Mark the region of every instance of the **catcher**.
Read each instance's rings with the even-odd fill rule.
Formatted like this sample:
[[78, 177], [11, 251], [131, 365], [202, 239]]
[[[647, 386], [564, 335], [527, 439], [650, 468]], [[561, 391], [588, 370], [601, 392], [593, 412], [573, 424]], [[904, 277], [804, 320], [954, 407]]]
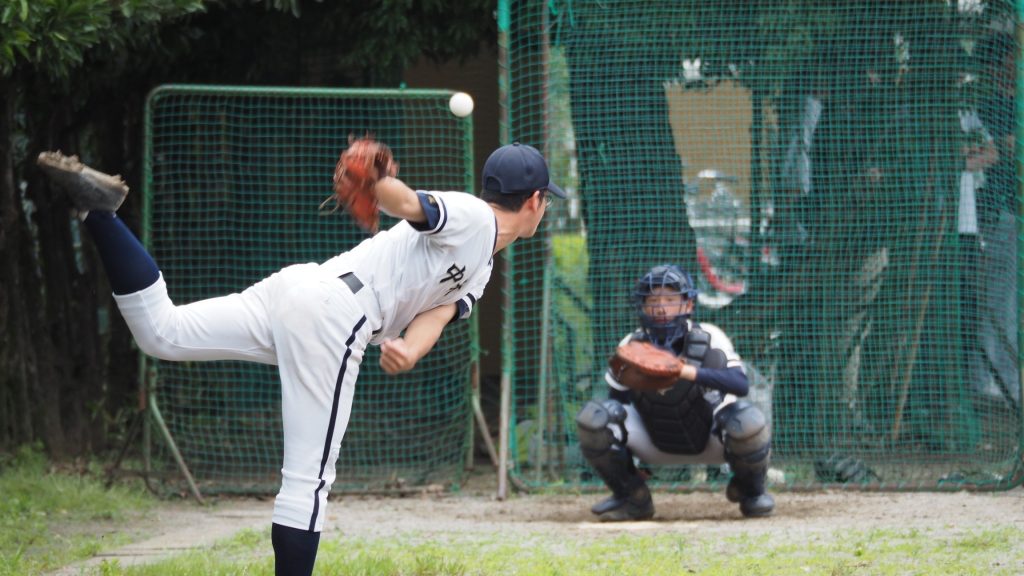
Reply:
[[550, 181], [547, 164], [537, 149], [516, 143], [496, 149], [484, 164], [481, 198], [466, 193], [415, 191], [396, 178], [397, 167], [386, 145], [367, 139], [353, 141], [339, 159], [334, 176], [334, 198], [368, 231], [375, 231], [379, 209], [401, 221], [326, 262], [290, 265], [239, 293], [182, 305], [173, 303], [156, 262], [115, 213], [129, 191], [120, 178], [103, 174], [59, 153], [42, 153], [38, 162], [46, 174], [68, 191], [69, 199], [93, 239], [114, 292], [114, 298], [140, 349], [151, 356], [170, 361], [241, 360], [277, 365], [281, 379], [284, 446], [281, 487], [275, 501], [271, 534], [277, 575], [310, 575], [313, 569], [341, 441], [348, 424], [359, 367], [367, 345], [380, 345], [382, 369], [391, 375], [409, 370], [434, 346], [446, 324], [469, 316], [490, 277], [494, 255], [517, 239], [534, 235], [552, 195], [564, 198], [564, 192]]
[[656, 265], [639, 279], [632, 294], [641, 327], [624, 338], [609, 363], [605, 378], [610, 390], [608, 400], [588, 402], [575, 417], [582, 454], [613, 493], [591, 509], [603, 521], [645, 520], [654, 516], [653, 500], [644, 478], [634, 462], [634, 457], [649, 465], [729, 464], [733, 473], [726, 490], [728, 501], [737, 502], [744, 517], [770, 516], [775, 502], [765, 489], [770, 453], [770, 431], [763, 413], [749, 401], [738, 399], [748, 394], [748, 381], [739, 358], [726, 334], [712, 324], [699, 324], [691, 320], [697, 294], [691, 277], [675, 265]]

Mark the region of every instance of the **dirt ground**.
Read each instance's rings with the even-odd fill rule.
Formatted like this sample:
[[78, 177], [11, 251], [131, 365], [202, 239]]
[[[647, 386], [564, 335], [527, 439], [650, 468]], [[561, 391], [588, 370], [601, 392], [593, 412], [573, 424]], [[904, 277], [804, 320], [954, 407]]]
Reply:
[[[593, 539], [604, 535], [685, 533], [734, 535], [771, 533], [775, 537], [802, 542], [809, 538], [822, 540], [849, 529], [919, 529], [938, 536], [1009, 526], [1024, 529], [1024, 487], [1004, 492], [909, 493], [813, 492], [784, 492], [776, 494], [777, 510], [771, 518], [751, 520], [742, 518], [736, 505], [727, 502], [723, 494], [699, 492], [687, 494], [654, 492], [656, 511], [653, 521], [605, 524], [595, 522], [588, 508], [604, 495], [532, 495], [512, 494], [505, 501], [496, 500], [496, 481], [494, 475], [477, 475], [457, 492], [427, 492], [399, 497], [351, 496], [331, 497], [324, 538], [418, 538], [438, 534], [483, 536], [500, 533], [502, 537], [550, 534], [559, 538]], [[205, 508], [190, 501], [169, 502], [127, 526], [110, 526], [103, 530], [132, 530], [141, 540], [54, 574], [79, 574], [83, 568], [116, 558], [123, 565], [145, 563], [195, 547], [205, 546], [245, 528], [268, 529], [273, 505], [271, 498], [213, 498]], [[1015, 555], [1024, 572], [1024, 542], [1020, 542]]]
[[588, 508], [605, 494], [567, 495], [515, 495], [504, 501], [497, 501], [493, 491], [467, 491], [454, 495], [409, 497], [401, 499], [347, 498], [333, 503], [329, 516], [330, 528], [348, 534], [382, 537], [399, 533], [436, 532], [556, 534], [561, 538], [591, 538], [600, 533], [684, 533], [696, 530], [702, 534], [787, 533], [800, 540], [813, 533], [824, 536], [838, 529], [853, 528], [929, 529], [934, 533], [948, 533], [1005, 526], [1024, 528], [1024, 489], [998, 493], [924, 493], [790, 492], [776, 493], [777, 508], [773, 517], [752, 520], [743, 518], [736, 505], [728, 502], [723, 494], [699, 492], [686, 494], [654, 492], [656, 514], [652, 521], [624, 523], [597, 523]]
[[959, 529], [1014, 525], [1024, 529], [1024, 500], [1020, 493], [985, 495], [963, 493], [951, 494], [870, 494], [830, 492], [779, 494], [776, 514], [768, 519], [745, 520], [736, 507], [717, 494], [655, 494], [657, 512], [653, 521], [622, 524], [596, 524], [588, 510], [598, 497], [558, 496], [519, 497], [502, 502], [484, 498], [458, 497], [391, 500], [346, 500], [336, 507], [332, 520], [340, 531], [379, 536], [414, 531], [499, 532], [520, 531], [530, 533], [548, 531], [565, 536], [588, 537], [596, 531], [678, 532], [698, 528], [704, 533], [736, 534], [748, 531], [783, 530], [800, 534], [832, 531], [838, 527]]

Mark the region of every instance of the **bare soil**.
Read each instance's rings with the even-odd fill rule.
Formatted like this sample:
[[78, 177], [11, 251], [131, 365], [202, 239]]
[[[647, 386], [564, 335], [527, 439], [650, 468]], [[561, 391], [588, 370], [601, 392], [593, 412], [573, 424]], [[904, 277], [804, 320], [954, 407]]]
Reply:
[[454, 494], [412, 496], [403, 498], [344, 497], [331, 502], [328, 530], [368, 537], [420, 532], [513, 533], [536, 534], [549, 532], [563, 538], [592, 538], [595, 533], [643, 532], [653, 534], [698, 531], [702, 534], [787, 533], [802, 539], [811, 534], [825, 536], [837, 530], [886, 528], [893, 529], [927, 529], [937, 534], [1013, 526], [1024, 530], [1024, 488], [1004, 492], [896, 493], [833, 491], [775, 493], [776, 513], [769, 518], [745, 519], [736, 505], [727, 501], [723, 493], [699, 492], [688, 493], [654, 492], [656, 514], [650, 522], [598, 523], [588, 509], [606, 494], [563, 495], [559, 494], [524, 495], [514, 494], [504, 501], [497, 500], [492, 487], [481, 484]]
[[[332, 495], [324, 538], [429, 538], [443, 534], [509, 538], [546, 535], [589, 540], [626, 533], [655, 534], [720, 534], [724, 536], [771, 533], [774, 538], [797, 542], [829, 540], [851, 529], [919, 529], [937, 537], [1010, 526], [1024, 530], [1024, 487], [1005, 492], [905, 493], [870, 493], [849, 491], [783, 492], [775, 494], [777, 506], [773, 517], [747, 520], [721, 493], [700, 492], [688, 493], [654, 492], [656, 514], [652, 521], [620, 523], [597, 523], [588, 508], [604, 494], [511, 494], [506, 500], [497, 500], [494, 474], [478, 474], [457, 492], [426, 491], [402, 497]], [[271, 498], [216, 498], [205, 508], [190, 501], [168, 502], [146, 516], [120, 528], [142, 536], [138, 542], [61, 571], [56, 574], [79, 574], [82, 568], [115, 558], [123, 565], [149, 562], [191, 548], [204, 546], [246, 528], [269, 529], [273, 504]], [[1024, 541], [1016, 545], [1013, 562], [1019, 562], [1024, 572]]]

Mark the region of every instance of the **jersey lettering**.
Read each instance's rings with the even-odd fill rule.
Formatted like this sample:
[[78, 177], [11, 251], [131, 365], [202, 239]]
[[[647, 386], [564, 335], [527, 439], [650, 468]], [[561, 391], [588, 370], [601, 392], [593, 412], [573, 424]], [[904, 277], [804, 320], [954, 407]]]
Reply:
[[462, 288], [462, 283], [465, 273], [465, 266], [461, 267], [458, 267], [457, 263], [453, 263], [447, 270], [447, 276], [443, 277], [440, 282], [442, 284], [447, 281], [452, 281], [454, 285], [445, 293], [447, 294]]

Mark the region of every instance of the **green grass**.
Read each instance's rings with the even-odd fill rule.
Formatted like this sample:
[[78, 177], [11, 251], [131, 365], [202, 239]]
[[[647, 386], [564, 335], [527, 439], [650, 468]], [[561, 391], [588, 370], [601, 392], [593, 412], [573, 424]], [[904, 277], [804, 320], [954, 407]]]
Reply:
[[[381, 576], [574, 575], [633, 575], [654, 576], [684, 574], [711, 575], [1007, 575], [1024, 573], [1024, 528], [1004, 524], [981, 530], [957, 530], [955, 524], [915, 529], [853, 530], [839, 519], [831, 531], [788, 529], [734, 536], [687, 528], [671, 535], [612, 532], [582, 532], [571, 528], [563, 535], [544, 530], [525, 534], [520, 523], [507, 533], [498, 526], [474, 532], [429, 531], [409, 532], [390, 537], [358, 538], [351, 533], [328, 532], [321, 543], [316, 574]], [[101, 475], [91, 468], [76, 474], [54, 472], [37, 450], [25, 449], [0, 461], [0, 575], [36, 575], [64, 566], [140, 537], [131, 521], [157, 503], [140, 488], [120, 487], [104, 490]], [[145, 566], [128, 567], [111, 560], [88, 573], [106, 576], [128, 575], [273, 575], [273, 556], [268, 529], [248, 530], [211, 546]]]
[[[623, 535], [553, 538], [549, 535], [519, 536], [437, 533], [406, 534], [401, 537], [370, 540], [337, 536], [322, 541], [317, 563], [316, 574], [376, 576], [569, 575], [627, 575], [650, 576], [686, 574], [711, 575], [895, 575], [916, 574], [939, 575], [982, 575], [1019, 574], [1024, 567], [1024, 559], [1014, 547], [1024, 536], [1024, 531], [1014, 526], [952, 535], [926, 530], [897, 530], [837, 531], [829, 535], [769, 534], [748, 537], [685, 533], [655, 536]], [[268, 531], [247, 531], [207, 551], [193, 553], [148, 566], [128, 568], [107, 564], [104, 575], [269, 575], [274, 572]]]
[[[129, 517], [150, 508], [156, 500], [140, 489], [115, 485], [109, 490], [104, 489], [102, 476], [94, 465], [78, 473], [60, 473], [52, 471], [48, 462], [38, 449], [26, 447], [0, 460], [0, 576], [37, 574], [94, 556], [99, 551], [127, 543], [131, 532], [116, 530], [117, 524]], [[101, 525], [107, 527], [106, 534], [99, 533]]]

